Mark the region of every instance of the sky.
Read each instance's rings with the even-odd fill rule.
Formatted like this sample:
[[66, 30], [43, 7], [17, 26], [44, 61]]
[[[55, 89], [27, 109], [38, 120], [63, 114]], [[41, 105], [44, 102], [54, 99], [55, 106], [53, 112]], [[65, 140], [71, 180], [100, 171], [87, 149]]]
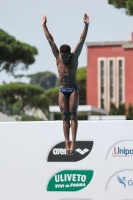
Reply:
[[[86, 42], [109, 41], [131, 40], [131, 34], [133, 31], [133, 17], [126, 15], [123, 9], [119, 10], [108, 4], [107, 0], [9, 0], [0, 0], [0, 28], [16, 38], [16, 39], [36, 47], [38, 50], [38, 55], [34, 58], [36, 59], [35, 63], [29, 66], [29, 70], [25, 71], [18, 70], [15, 74], [33, 74], [37, 72], [51, 71], [58, 75], [56, 65], [55, 58], [52, 53], [51, 49], [47, 40], [45, 37], [41, 23], [42, 23], [42, 18], [46, 13], [47, 19], [47, 26], [54, 39], [55, 42], [58, 48], [63, 44], [67, 44], [70, 45], [72, 50], [74, 50], [78, 42], [83, 30], [84, 26], [83, 17], [85, 13], [89, 14], [90, 22], [88, 33], [86, 38]], [[28, 78], [15, 79], [4, 72], [0, 72], [0, 84], [4, 81], [8, 83], [14, 81], [29, 82]], [[86, 54], [87, 54], [85, 43], [82, 52], [79, 58], [79, 67], [86, 66], [87, 60]]]

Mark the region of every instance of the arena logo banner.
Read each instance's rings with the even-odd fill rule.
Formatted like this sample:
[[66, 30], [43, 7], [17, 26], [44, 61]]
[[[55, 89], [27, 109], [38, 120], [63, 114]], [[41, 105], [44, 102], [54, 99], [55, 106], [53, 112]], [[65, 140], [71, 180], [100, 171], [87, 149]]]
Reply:
[[64, 191], [69, 192], [78, 191], [84, 188], [91, 182], [93, 175], [93, 170], [64, 170], [54, 175], [50, 180], [47, 187], [47, 191], [58, 191], [62, 192]]
[[93, 141], [77, 141], [76, 144], [76, 149], [74, 154], [72, 155], [67, 155], [66, 152], [65, 146], [65, 142], [62, 142], [53, 147], [50, 152], [47, 159], [48, 162], [75, 162], [79, 161], [83, 159], [90, 154], [91, 151], [93, 146]]
[[112, 176], [109, 181], [107, 185], [106, 189], [113, 189], [113, 191], [115, 187], [116, 191], [120, 191], [118, 190], [122, 191], [129, 190], [131, 191], [131, 188], [133, 191], [133, 170], [124, 170], [122, 171], [121, 171]]
[[133, 159], [133, 140], [124, 140], [126, 141], [121, 141], [113, 145], [110, 149], [107, 155], [106, 159], [115, 159], [113, 158], [117, 159], [115, 158], [122, 159], [120, 158], [125, 159], [123, 158], [127, 159], [128, 158]]

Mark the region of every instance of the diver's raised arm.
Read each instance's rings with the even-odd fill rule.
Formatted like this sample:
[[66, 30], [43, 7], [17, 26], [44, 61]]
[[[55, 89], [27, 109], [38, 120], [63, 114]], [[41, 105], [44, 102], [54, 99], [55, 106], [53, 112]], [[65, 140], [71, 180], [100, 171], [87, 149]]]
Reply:
[[46, 24], [47, 22], [47, 18], [45, 14], [42, 20], [42, 24], [45, 35], [51, 47], [53, 53], [56, 58], [58, 58], [59, 52], [59, 51], [55, 43], [53, 38], [48, 29]]
[[89, 18], [87, 14], [84, 14], [84, 22], [85, 24], [84, 29], [82, 33], [79, 41], [74, 51], [73, 52], [73, 53], [76, 59], [77, 58], [78, 58], [82, 50], [83, 45], [85, 41], [88, 30], [88, 27], [90, 22]]

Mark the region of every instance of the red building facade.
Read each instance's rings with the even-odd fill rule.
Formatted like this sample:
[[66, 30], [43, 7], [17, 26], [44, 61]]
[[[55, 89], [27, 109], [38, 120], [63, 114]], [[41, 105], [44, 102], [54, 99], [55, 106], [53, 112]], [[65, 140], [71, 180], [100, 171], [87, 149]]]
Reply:
[[87, 105], [91, 105], [94, 106], [108, 110], [110, 109], [110, 102], [113, 102], [118, 107], [119, 103], [125, 103], [127, 107], [131, 102], [133, 105], [133, 32], [131, 41], [109, 42], [96, 42], [86, 43], [87, 45], [87, 101]]

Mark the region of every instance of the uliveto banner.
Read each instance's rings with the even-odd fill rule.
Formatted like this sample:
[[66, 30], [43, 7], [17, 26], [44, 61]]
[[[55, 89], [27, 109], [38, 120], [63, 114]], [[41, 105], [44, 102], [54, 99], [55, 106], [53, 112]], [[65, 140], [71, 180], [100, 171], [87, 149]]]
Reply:
[[66, 171], [62, 171], [54, 175], [50, 180], [48, 184], [47, 191], [70, 191], [77, 191], [82, 189], [86, 187], [90, 182], [93, 176], [93, 171], [91, 170], [64, 170]]

